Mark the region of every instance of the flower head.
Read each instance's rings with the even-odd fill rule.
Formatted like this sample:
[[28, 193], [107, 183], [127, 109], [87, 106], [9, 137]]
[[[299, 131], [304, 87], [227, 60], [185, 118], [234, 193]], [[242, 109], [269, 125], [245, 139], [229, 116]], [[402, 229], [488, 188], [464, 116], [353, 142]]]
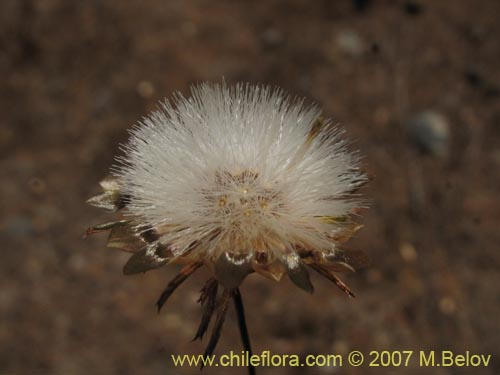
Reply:
[[113, 170], [113, 177], [103, 182], [104, 193], [91, 199], [89, 203], [102, 207], [123, 211], [122, 220], [92, 228], [90, 232], [111, 228], [109, 245], [135, 253], [125, 267], [125, 273], [141, 272], [161, 266], [168, 262], [186, 262], [191, 265], [206, 265], [213, 271], [214, 279], [227, 290], [235, 290], [246, 276], [254, 271], [278, 281], [285, 272], [302, 289], [313, 291], [305, 266], [310, 266], [329, 278], [350, 295], [350, 290], [330, 271], [350, 267], [348, 255], [338, 247], [360, 227], [350, 219], [361, 203], [355, 191], [367, 180], [359, 168], [358, 155], [348, 151], [340, 130], [322, 117], [319, 107], [305, 105], [303, 101], [291, 98], [278, 89], [248, 85], [227, 86], [204, 84], [193, 88], [191, 97], [177, 96], [173, 105], [167, 101], [132, 130], [130, 141], [123, 149], [124, 153]]

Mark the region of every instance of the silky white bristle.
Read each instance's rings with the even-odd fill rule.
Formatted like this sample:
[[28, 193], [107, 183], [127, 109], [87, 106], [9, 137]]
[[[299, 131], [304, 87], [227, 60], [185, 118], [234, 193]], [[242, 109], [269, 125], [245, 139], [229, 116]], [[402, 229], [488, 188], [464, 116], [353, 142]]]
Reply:
[[327, 122], [312, 136], [311, 129], [322, 113], [316, 106], [305, 106], [302, 101], [292, 99], [279, 90], [261, 86], [245, 85], [234, 86], [202, 84], [193, 88], [190, 98], [176, 96], [173, 106], [167, 102], [146, 118], [133, 130], [130, 141], [124, 148], [125, 153], [114, 170], [119, 180], [121, 192], [130, 198], [126, 212], [153, 228], [162, 228], [160, 241], [173, 247], [175, 255], [181, 256], [190, 248], [198, 258], [214, 259], [225, 253], [236, 258], [251, 257], [257, 251], [265, 251], [272, 257], [282, 260], [291, 268], [297, 263], [297, 247], [328, 251], [332, 249], [332, 236], [339, 224], [330, 219], [347, 216], [360, 202], [349, 193], [365, 179], [359, 170], [357, 156], [347, 151], [345, 142], [339, 138], [339, 131]]

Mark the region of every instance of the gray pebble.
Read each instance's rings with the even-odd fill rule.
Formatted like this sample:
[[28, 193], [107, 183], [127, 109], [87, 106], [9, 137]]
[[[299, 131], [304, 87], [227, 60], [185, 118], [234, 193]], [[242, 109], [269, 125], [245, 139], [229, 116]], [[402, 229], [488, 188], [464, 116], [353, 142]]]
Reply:
[[284, 36], [281, 31], [277, 29], [269, 28], [270, 29], [266, 29], [261, 35], [261, 38], [264, 44], [268, 47], [276, 47], [284, 43]]
[[336, 43], [338, 48], [344, 53], [351, 56], [355, 57], [359, 57], [364, 53], [366, 49], [365, 44], [362, 38], [356, 31], [350, 30], [340, 30], [336, 36]]
[[428, 110], [416, 114], [410, 117], [406, 122], [405, 126], [412, 141], [423, 151], [438, 157], [446, 157], [449, 150], [449, 123], [443, 115], [434, 111]]

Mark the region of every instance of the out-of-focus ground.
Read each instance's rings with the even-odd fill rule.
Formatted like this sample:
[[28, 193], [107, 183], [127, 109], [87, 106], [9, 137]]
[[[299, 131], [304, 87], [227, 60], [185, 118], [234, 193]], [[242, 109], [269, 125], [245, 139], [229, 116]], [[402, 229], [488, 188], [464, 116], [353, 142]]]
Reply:
[[[127, 139], [127, 129], [174, 91], [188, 92], [189, 84], [201, 81], [244, 81], [268, 83], [321, 103], [325, 113], [343, 124], [363, 156], [367, 172], [375, 178], [365, 190], [372, 207], [363, 214], [363, 228], [349, 246], [366, 251], [373, 260], [369, 268], [343, 277], [359, 295], [354, 301], [347, 298], [333, 285], [315, 275], [316, 293], [311, 296], [295, 288], [286, 278], [279, 285], [251, 275], [242, 287], [254, 350], [305, 355], [377, 350], [450, 350], [494, 355], [489, 368], [418, 368], [416, 357], [396, 372], [440, 374], [500, 374], [500, 206], [498, 199], [500, 180], [500, 42], [500, 1], [312, 1], [308, 0], [226, 1], [123, 1], [3, 0], [0, 4], [0, 231], [1, 241], [0, 282], [0, 374], [199, 374], [198, 368], [174, 368], [169, 354], [203, 353], [205, 343], [190, 343], [201, 315], [196, 300], [208, 273], [199, 272], [176, 292], [159, 316], [153, 303], [177, 269], [167, 268], [128, 278], [120, 272], [127, 255], [105, 248], [105, 234], [81, 240], [85, 228], [113, 217], [86, 205], [85, 200], [98, 191], [97, 183], [107, 173], [120, 144]], [[241, 349], [235, 318], [231, 311], [218, 348], [218, 354]], [[439, 126], [432, 122], [423, 135], [412, 131], [412, 115], [431, 110], [443, 116]], [[387, 373], [387, 369], [344, 368], [299, 368], [300, 373], [346, 374]], [[299, 373], [295, 368], [259, 368], [261, 375]], [[245, 369], [206, 368], [204, 374], [246, 373]]]

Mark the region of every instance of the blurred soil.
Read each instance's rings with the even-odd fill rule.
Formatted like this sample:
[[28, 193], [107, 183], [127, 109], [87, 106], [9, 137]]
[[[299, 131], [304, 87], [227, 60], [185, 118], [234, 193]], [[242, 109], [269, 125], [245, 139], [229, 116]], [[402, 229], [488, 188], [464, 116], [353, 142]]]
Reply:
[[[364, 158], [366, 170], [374, 179], [364, 191], [372, 203], [360, 219], [365, 226], [348, 246], [366, 251], [373, 260], [367, 269], [343, 277], [359, 295], [351, 301], [331, 284], [315, 276], [316, 292], [312, 297], [294, 288], [287, 279], [276, 285], [258, 277], [249, 277], [242, 289], [255, 352], [318, 354], [345, 353], [351, 350], [450, 350], [494, 355], [490, 368], [425, 369], [428, 374], [500, 374], [500, 251], [500, 206], [498, 199], [500, 180], [500, 42], [500, 1], [281, 0], [253, 1], [123, 1], [3, 0], [0, 4], [0, 232], [2, 247], [0, 270], [0, 374], [200, 374], [197, 368], [174, 369], [169, 354], [203, 353], [204, 343], [191, 343], [201, 314], [196, 299], [208, 273], [201, 271], [181, 287], [158, 316], [153, 303], [177, 269], [165, 268], [134, 277], [123, 277], [121, 270], [127, 255], [106, 248], [103, 234], [81, 240], [85, 228], [112, 218], [84, 201], [98, 190], [97, 182], [106, 175], [120, 144], [127, 140], [127, 130], [160, 101], [178, 90], [187, 94], [190, 84], [201, 81], [260, 82], [275, 85], [319, 103], [326, 114], [342, 124]], [[426, 111], [435, 111], [446, 120], [445, 152], [426, 152], [407, 125], [411, 116]], [[231, 312], [216, 353], [241, 350], [236, 322]], [[366, 374], [369, 368], [301, 368], [299, 373]], [[245, 369], [206, 368], [204, 374], [245, 373]], [[299, 374], [292, 368], [261, 369], [259, 374]], [[422, 373], [415, 361], [397, 373]]]

